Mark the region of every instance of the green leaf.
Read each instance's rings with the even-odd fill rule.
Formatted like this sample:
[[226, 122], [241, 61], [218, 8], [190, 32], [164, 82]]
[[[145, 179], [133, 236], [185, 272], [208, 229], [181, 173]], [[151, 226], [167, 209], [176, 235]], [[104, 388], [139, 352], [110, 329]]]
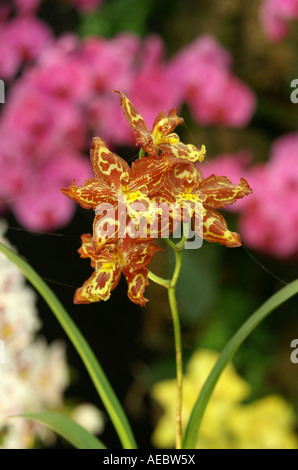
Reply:
[[247, 336], [273, 311], [291, 297], [298, 293], [298, 279], [281, 289], [267, 300], [259, 309], [255, 311], [233, 336], [223, 349], [216, 363], [203, 386], [191, 413], [185, 433], [183, 444], [183, 448], [187, 449], [191, 449], [195, 448], [198, 438], [200, 426], [207, 406], [214, 389], [221, 374]]
[[76, 448], [81, 449], [107, 449], [102, 442], [77, 423], [67, 416], [57, 412], [38, 412], [36, 413], [27, 413], [14, 416], [12, 418], [21, 417], [41, 423], [54, 431], [65, 439]]
[[95, 36], [104, 37], [112, 37], [124, 31], [133, 33], [139, 36], [145, 36], [148, 32], [148, 19], [154, 8], [155, 0], [124, 0], [110, 0], [102, 4], [100, 8], [89, 13], [80, 14], [79, 37]]
[[71, 341], [81, 358], [107, 411], [124, 448], [131, 449], [136, 449], [136, 443], [125, 413], [108, 380], [94, 354], [84, 337], [53, 292], [31, 266], [18, 255], [9, 248], [0, 242], [0, 250], [13, 262], [20, 268], [25, 276], [37, 290], [47, 303]]

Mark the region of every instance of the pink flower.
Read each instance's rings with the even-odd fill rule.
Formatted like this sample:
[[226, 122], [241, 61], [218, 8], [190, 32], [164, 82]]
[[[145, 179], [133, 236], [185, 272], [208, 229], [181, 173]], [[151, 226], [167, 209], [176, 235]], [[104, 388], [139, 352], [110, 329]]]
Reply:
[[92, 173], [89, 161], [84, 157], [69, 150], [65, 149], [58, 154], [53, 155], [46, 164], [32, 173], [27, 190], [18, 198], [12, 203], [13, 210], [18, 220], [22, 225], [31, 230], [53, 230], [66, 225], [71, 221], [75, 208], [75, 204], [70, 199], [65, 203], [66, 198], [62, 195], [60, 190], [61, 184], [65, 185], [71, 184], [73, 176], [82, 183], [87, 178], [91, 177]]
[[43, 161], [47, 159], [49, 155], [62, 146], [69, 146], [79, 149], [84, 145], [86, 138], [85, 134], [86, 130], [79, 109], [72, 104], [66, 103], [42, 92], [31, 86], [30, 78], [28, 75], [28, 80], [19, 81], [15, 87], [11, 92], [10, 99], [5, 108], [1, 117], [0, 127], [4, 126], [9, 129], [9, 134], [12, 140], [17, 139], [21, 148], [23, 153], [27, 155], [28, 160]]
[[0, 138], [1, 142], [0, 153], [0, 178], [1, 182], [0, 189], [0, 200], [8, 207], [16, 198], [21, 197], [24, 192], [28, 190], [28, 181], [30, 181], [31, 173], [30, 166], [24, 157], [19, 146], [17, 139], [13, 139], [10, 133], [11, 129], [6, 126], [0, 126]]
[[36, 14], [39, 8], [40, 4], [40, 0], [14, 0], [15, 9], [19, 15], [31, 15]]
[[114, 89], [126, 89], [130, 86], [133, 72], [135, 66], [136, 56], [139, 51], [141, 43], [138, 36], [128, 33], [122, 33], [110, 40], [96, 37], [87, 38], [82, 44], [81, 57], [84, 64], [88, 67], [92, 90], [97, 94], [106, 92], [110, 93]]
[[248, 179], [253, 190], [253, 195], [245, 206], [240, 221], [240, 225], [244, 239], [248, 245], [269, 254], [282, 258], [293, 256], [298, 253], [298, 208], [297, 204], [298, 196], [298, 133], [294, 132], [285, 135], [276, 140], [272, 146], [271, 157], [268, 163], [254, 166], [249, 174]]
[[[201, 35], [194, 42], [181, 49], [169, 62], [169, 70], [172, 76], [172, 80], [176, 83], [178, 90], [180, 90], [180, 99], [184, 100], [185, 96], [190, 103], [193, 94], [196, 90], [204, 86], [208, 77], [210, 79], [209, 74], [214, 70], [214, 72], [227, 71], [231, 65], [232, 59], [231, 55], [220, 45], [216, 39], [208, 35]], [[215, 73], [210, 80], [216, 79], [217, 74]]]
[[196, 120], [204, 125], [209, 125], [214, 124], [235, 127], [244, 127], [250, 119], [256, 107], [256, 101], [255, 96], [249, 87], [238, 79], [224, 72], [220, 71], [212, 70], [206, 78], [206, 83], [200, 88], [194, 89], [188, 102], [191, 110]]
[[75, 33], [68, 32], [64, 33], [60, 36], [46, 48], [38, 58], [38, 65], [46, 65], [52, 62], [58, 62], [62, 61], [66, 58], [78, 58], [81, 45], [81, 40], [77, 37]]
[[217, 124], [235, 127], [241, 127], [247, 124], [255, 109], [256, 101], [253, 93], [248, 86], [232, 75], [231, 70], [231, 56], [215, 39], [210, 36], [200, 36], [192, 45], [187, 46], [174, 57], [170, 63], [169, 66], [173, 79], [180, 90], [180, 99], [187, 102], [196, 120], [203, 125]]
[[139, 65], [134, 74], [129, 94], [137, 109], [142, 109], [142, 115], [147, 125], [151, 128], [156, 116], [161, 109], [168, 110], [180, 107], [181, 103], [180, 92], [169, 71], [169, 67], [165, 60], [165, 49], [164, 44], [159, 36], [152, 34], [145, 41], [139, 53]]
[[278, 42], [285, 38], [289, 31], [289, 21], [293, 20], [298, 18], [298, 0], [263, 0], [260, 11], [260, 20], [265, 34], [269, 40]]
[[125, 145], [130, 146], [134, 146], [135, 140], [130, 128], [126, 123], [124, 116], [121, 114], [121, 110], [119, 106], [119, 100], [111, 93], [110, 95], [107, 94], [103, 94], [93, 99], [88, 106], [88, 122], [93, 131], [93, 135], [100, 135], [102, 139], [103, 139], [111, 145], [117, 145], [121, 146]]
[[13, 19], [7, 26], [9, 38], [18, 53], [21, 60], [35, 60], [43, 50], [50, 45], [53, 40], [53, 38], [51, 30], [45, 22], [35, 17], [25, 16], [27, 17], [18, 17]]
[[6, 26], [0, 26], [0, 77], [5, 80], [11, 79], [17, 72], [19, 68], [20, 64], [20, 57], [18, 52], [15, 46], [11, 40], [11, 35]]
[[6, 22], [0, 23], [0, 76], [4, 79], [11, 79], [17, 72], [23, 62], [35, 60], [41, 52], [49, 46], [53, 40], [52, 33], [49, 27], [42, 21], [34, 17], [28, 16], [23, 17], [18, 17]]
[[177, 87], [168, 71], [168, 66], [164, 58], [164, 45], [161, 39], [156, 35], [151, 35], [142, 43], [137, 36], [130, 34], [122, 34], [109, 41], [104, 39], [94, 38], [88, 39], [84, 42], [82, 50], [82, 58], [89, 68], [93, 97], [87, 107], [87, 113], [89, 117], [92, 129], [105, 140], [120, 145], [130, 145], [134, 142], [132, 134], [119, 109], [117, 101], [111, 92], [115, 89], [120, 89], [130, 95], [136, 104], [140, 107], [147, 124], [151, 125], [160, 109], [167, 109], [180, 106], [181, 102], [178, 96]]
[[32, 71], [31, 78], [32, 86], [34, 86], [41, 91], [55, 99], [82, 102], [86, 101], [89, 97], [90, 91], [90, 81], [89, 81], [86, 69], [82, 63], [76, 58], [68, 57], [66, 56], [52, 60], [37, 67]]
[[244, 245], [272, 256], [280, 258], [288, 258], [298, 255], [298, 171], [298, 132], [292, 132], [282, 136], [273, 143], [268, 162], [259, 163], [247, 168], [251, 160], [250, 153], [242, 151], [234, 155], [228, 154], [220, 155], [211, 161], [206, 160], [200, 166], [205, 177], [213, 173], [218, 174], [228, 174], [233, 183], [237, 183], [241, 175], [245, 177], [253, 191], [252, 195], [247, 200], [243, 199], [230, 207], [226, 207], [226, 210], [239, 211], [239, 229]]
[[240, 219], [240, 230], [245, 244], [264, 253], [281, 258], [286, 258], [295, 255], [298, 249], [298, 214], [296, 201], [297, 201], [298, 192], [291, 194], [284, 194], [283, 188], [276, 186], [279, 181], [278, 175], [273, 172], [265, 165], [256, 166], [252, 171], [249, 180], [253, 190], [252, 200], [245, 208]]
[[271, 165], [277, 170], [275, 171], [281, 172], [282, 179], [295, 178], [296, 181], [298, 181], [298, 177], [297, 172], [292, 171], [298, 163], [298, 158], [297, 154], [298, 148], [298, 132], [292, 132], [283, 135], [276, 140], [273, 144], [271, 150]]

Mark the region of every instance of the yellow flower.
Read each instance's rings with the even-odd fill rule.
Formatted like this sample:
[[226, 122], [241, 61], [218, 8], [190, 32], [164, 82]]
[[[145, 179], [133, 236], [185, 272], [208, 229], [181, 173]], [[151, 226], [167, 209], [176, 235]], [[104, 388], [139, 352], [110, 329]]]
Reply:
[[[298, 448], [298, 441], [294, 431], [294, 418], [292, 410], [288, 403], [281, 396], [270, 396], [246, 405], [241, 404], [247, 398], [250, 392], [250, 388], [247, 382], [238, 375], [233, 366], [229, 364], [219, 380], [208, 405], [202, 423], [197, 448], [219, 449], [230, 448], [234, 449], [255, 448]], [[183, 382], [183, 397], [182, 420], [184, 429], [199, 392], [217, 359], [219, 354], [214, 351], [201, 349], [194, 354], [188, 364]], [[153, 444], [160, 448], [170, 448], [174, 446], [175, 438], [175, 430], [174, 426], [176, 409], [176, 380], [166, 380], [153, 385], [151, 396], [163, 407], [163, 414], [157, 425], [152, 437]]]
[[233, 434], [238, 448], [243, 449], [243, 448], [254, 449], [258, 448], [267, 449], [297, 449], [298, 443], [297, 437], [293, 432], [295, 424], [295, 416], [293, 411], [286, 401], [280, 395], [271, 395], [248, 404], [239, 407], [235, 407], [227, 423], [227, 430]]

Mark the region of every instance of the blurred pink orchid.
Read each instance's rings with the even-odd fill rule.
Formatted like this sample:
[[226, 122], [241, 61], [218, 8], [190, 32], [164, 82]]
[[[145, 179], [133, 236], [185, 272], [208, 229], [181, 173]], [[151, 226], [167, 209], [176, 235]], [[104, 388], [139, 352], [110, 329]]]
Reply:
[[247, 167], [251, 159], [251, 154], [242, 151], [234, 155], [220, 155], [208, 163], [204, 162], [201, 166], [205, 177], [214, 172], [221, 172], [229, 174], [232, 182], [237, 180], [241, 174], [249, 180], [253, 193], [249, 198], [238, 201], [232, 207], [226, 207], [226, 210], [238, 211], [240, 216], [239, 223], [240, 231], [244, 244], [266, 254], [280, 258], [289, 258], [298, 255], [298, 176], [297, 172], [298, 164], [298, 132], [292, 132], [279, 137], [273, 144], [268, 162], [260, 163]]
[[290, 26], [290, 21], [293, 20], [298, 19], [298, 0], [263, 0], [260, 11], [260, 20], [265, 34], [269, 40], [274, 42], [278, 42], [285, 38], [289, 32]]

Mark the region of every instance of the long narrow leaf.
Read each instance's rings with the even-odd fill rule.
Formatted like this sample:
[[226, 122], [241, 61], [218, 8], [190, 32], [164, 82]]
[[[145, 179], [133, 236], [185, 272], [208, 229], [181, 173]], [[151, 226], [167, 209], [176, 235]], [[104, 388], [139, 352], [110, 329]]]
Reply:
[[298, 280], [296, 280], [281, 289], [271, 297], [257, 310], [256, 310], [240, 328], [226, 345], [222, 351], [217, 361], [200, 392], [189, 419], [184, 438], [183, 448], [187, 449], [191, 449], [195, 448], [198, 438], [200, 426], [208, 403], [219, 378], [226, 366], [231, 360], [235, 353], [246, 338], [259, 324], [263, 320], [274, 310], [294, 295], [298, 293]]
[[121, 405], [94, 354], [83, 336], [58, 299], [53, 292], [30, 265], [4, 244], [0, 243], [0, 250], [12, 261], [20, 268], [26, 277], [41, 295], [49, 306], [76, 349], [86, 367], [87, 370], [118, 434], [120, 440], [124, 448], [131, 449], [135, 449], [136, 445], [135, 440], [126, 416]]
[[21, 417], [41, 423], [54, 431], [65, 439], [71, 444], [78, 449], [107, 449], [102, 442], [77, 423], [67, 416], [57, 412], [38, 412], [36, 413], [29, 413], [13, 416], [13, 418]]

